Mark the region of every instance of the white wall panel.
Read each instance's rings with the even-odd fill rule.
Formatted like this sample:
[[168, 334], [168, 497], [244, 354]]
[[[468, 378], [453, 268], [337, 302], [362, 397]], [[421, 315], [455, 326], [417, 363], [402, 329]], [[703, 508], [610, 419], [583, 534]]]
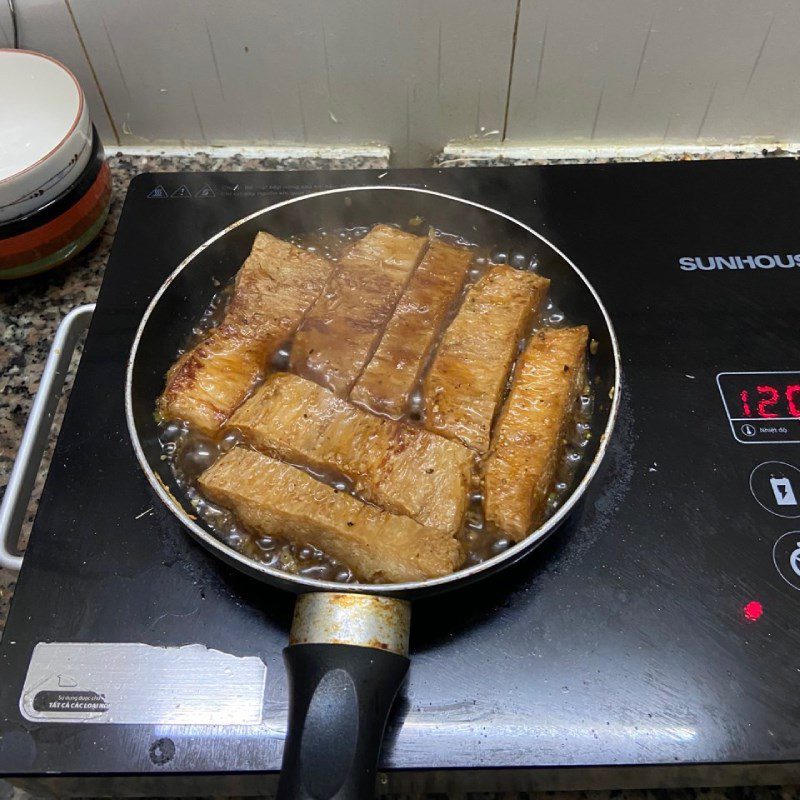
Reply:
[[0, 8], [0, 48], [11, 48], [13, 43], [12, 30], [12, 26], [10, 16], [10, 12], [7, 5], [4, 7]]
[[71, 0], [71, 5], [123, 142], [139, 144], [148, 140], [210, 143], [263, 142], [358, 143], [376, 141], [390, 144], [399, 162], [423, 162], [448, 139], [475, 136], [498, 139], [503, 125], [516, 1], [470, 2], [466, 0], [236, 0]]
[[800, 4], [791, 0], [650, 0], [522, 0], [510, 99], [507, 137], [509, 141], [680, 142], [739, 141], [749, 139], [799, 139], [800, 115]]
[[[15, 0], [19, 27], [20, 46], [25, 49], [40, 51], [50, 55], [64, 63], [76, 76], [84, 90], [93, 120], [107, 149], [118, 143], [102, 100], [101, 91], [95, 80], [64, 0]], [[7, 46], [11, 46], [11, 23], [6, 2], [1, 2], [0, 7], [0, 36], [7, 35]]]
[[[123, 144], [277, 144], [343, 145], [376, 142], [391, 145], [397, 164], [420, 164], [449, 142], [500, 143], [504, 129], [508, 143], [625, 145], [800, 140], [800, 3], [795, 0], [521, 0], [510, 92], [508, 84], [518, 0], [18, 0], [23, 46], [51, 53], [72, 67], [84, 85], [95, 118], [107, 142], [114, 142], [114, 126]], [[0, 0], [0, 42], [8, 44], [11, 30], [5, 3]], [[105, 115], [104, 98], [114, 124]]]

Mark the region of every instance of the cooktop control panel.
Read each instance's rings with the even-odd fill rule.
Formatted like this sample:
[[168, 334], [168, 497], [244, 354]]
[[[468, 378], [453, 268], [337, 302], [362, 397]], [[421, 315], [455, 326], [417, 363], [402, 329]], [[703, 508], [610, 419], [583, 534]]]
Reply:
[[[765, 516], [758, 522], [763, 531], [779, 531], [772, 547], [772, 560], [775, 568], [787, 587], [800, 591], [800, 468], [795, 457], [800, 443], [800, 371], [771, 371], [722, 372], [717, 375], [717, 382], [726, 416], [734, 439], [742, 445], [795, 445], [781, 449], [781, 460], [760, 458], [755, 461], [749, 476], [749, 487], [752, 500]], [[749, 619], [757, 620], [763, 612], [763, 605], [753, 600], [744, 612]], [[764, 448], [748, 448], [748, 453], [764, 453]], [[760, 557], [765, 558], [765, 546]]]

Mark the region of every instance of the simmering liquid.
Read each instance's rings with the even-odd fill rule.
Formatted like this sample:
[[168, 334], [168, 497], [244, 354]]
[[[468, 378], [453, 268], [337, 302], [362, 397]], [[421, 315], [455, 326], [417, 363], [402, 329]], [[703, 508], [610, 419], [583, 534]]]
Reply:
[[[160, 440], [164, 457], [172, 469], [176, 482], [188, 499], [196, 514], [223, 543], [258, 562], [309, 578], [346, 583], [357, 582], [348, 566], [314, 547], [296, 544], [277, 536], [267, 536], [251, 533], [239, 523], [232, 512], [208, 501], [197, 486], [197, 478], [223, 454], [240, 442], [239, 433], [228, 430], [210, 438], [185, 423], [170, 421], [160, 425]], [[554, 485], [547, 504], [547, 516], [552, 515], [569, 494], [578, 468], [586, 456], [594, 398], [591, 383], [587, 380], [577, 403]], [[473, 476], [473, 488], [464, 525], [458, 534], [465, 556], [460, 568], [480, 563], [506, 550], [512, 543], [508, 537], [486, 529], [483, 516], [481, 486], [476, 470]], [[535, 258], [523, 252], [508, 252], [499, 247], [487, 252], [458, 237], [436, 230], [436, 236], [473, 250], [475, 255], [464, 292], [493, 264], [507, 264], [519, 269], [537, 270]], [[336, 262], [345, 248], [368, 232], [368, 227], [319, 229], [307, 235], [291, 237], [290, 241]], [[198, 322], [183, 352], [194, 346], [222, 317], [233, 290], [232, 283], [217, 294]], [[523, 350], [531, 333], [542, 326], [562, 327], [574, 324], [549, 300], [518, 345], [519, 353]], [[353, 486], [339, 475], [315, 471], [296, 464], [314, 477], [344, 492], [356, 494]], [[421, 392], [418, 385], [412, 394], [404, 422], [413, 425], [425, 418]], [[289, 361], [290, 344], [276, 353], [270, 366], [274, 370], [287, 370]], [[422, 220], [414, 218], [404, 227], [411, 232], [424, 235], [429, 230]], [[460, 302], [450, 311], [453, 318]]]

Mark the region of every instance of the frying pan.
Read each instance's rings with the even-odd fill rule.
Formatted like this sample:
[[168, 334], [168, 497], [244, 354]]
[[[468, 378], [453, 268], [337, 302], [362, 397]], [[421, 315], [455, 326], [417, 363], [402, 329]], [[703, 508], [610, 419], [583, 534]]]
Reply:
[[[619, 353], [611, 321], [594, 289], [573, 263], [559, 250], [531, 228], [505, 214], [473, 202], [427, 190], [382, 186], [337, 189], [304, 196], [265, 208], [234, 223], [201, 245], [176, 268], [153, 298], [140, 323], [129, 358], [126, 385], [126, 414], [135, 453], [154, 491], [195, 539], [217, 556], [248, 575], [298, 595], [289, 643], [284, 652], [290, 689], [289, 721], [278, 794], [282, 800], [371, 797], [379, 752], [389, 709], [407, 670], [411, 599], [459, 588], [497, 572], [531, 552], [554, 532], [574, 507], [598, 470], [611, 434], [619, 400]], [[597, 346], [589, 360], [590, 379], [594, 382], [596, 400], [591, 423], [592, 435], [570, 490], [559, 509], [525, 540], [488, 560], [444, 577], [400, 584], [343, 584], [290, 574], [251, 559], [223, 543], [197, 516], [162, 455], [154, 409], [168, 370], [219, 287], [230, 282], [248, 254], [257, 231], [264, 230], [283, 238], [320, 228], [349, 228], [382, 222], [404, 224], [419, 215], [429, 224], [475, 243], [535, 260], [538, 272], [551, 280], [551, 297], [572, 323], [586, 323]]]

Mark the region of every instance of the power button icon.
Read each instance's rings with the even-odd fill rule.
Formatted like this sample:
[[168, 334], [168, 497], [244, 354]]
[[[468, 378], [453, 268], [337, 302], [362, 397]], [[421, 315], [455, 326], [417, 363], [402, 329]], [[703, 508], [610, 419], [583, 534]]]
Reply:
[[791, 531], [778, 538], [773, 548], [773, 560], [777, 570], [785, 582], [800, 592], [800, 531]]

